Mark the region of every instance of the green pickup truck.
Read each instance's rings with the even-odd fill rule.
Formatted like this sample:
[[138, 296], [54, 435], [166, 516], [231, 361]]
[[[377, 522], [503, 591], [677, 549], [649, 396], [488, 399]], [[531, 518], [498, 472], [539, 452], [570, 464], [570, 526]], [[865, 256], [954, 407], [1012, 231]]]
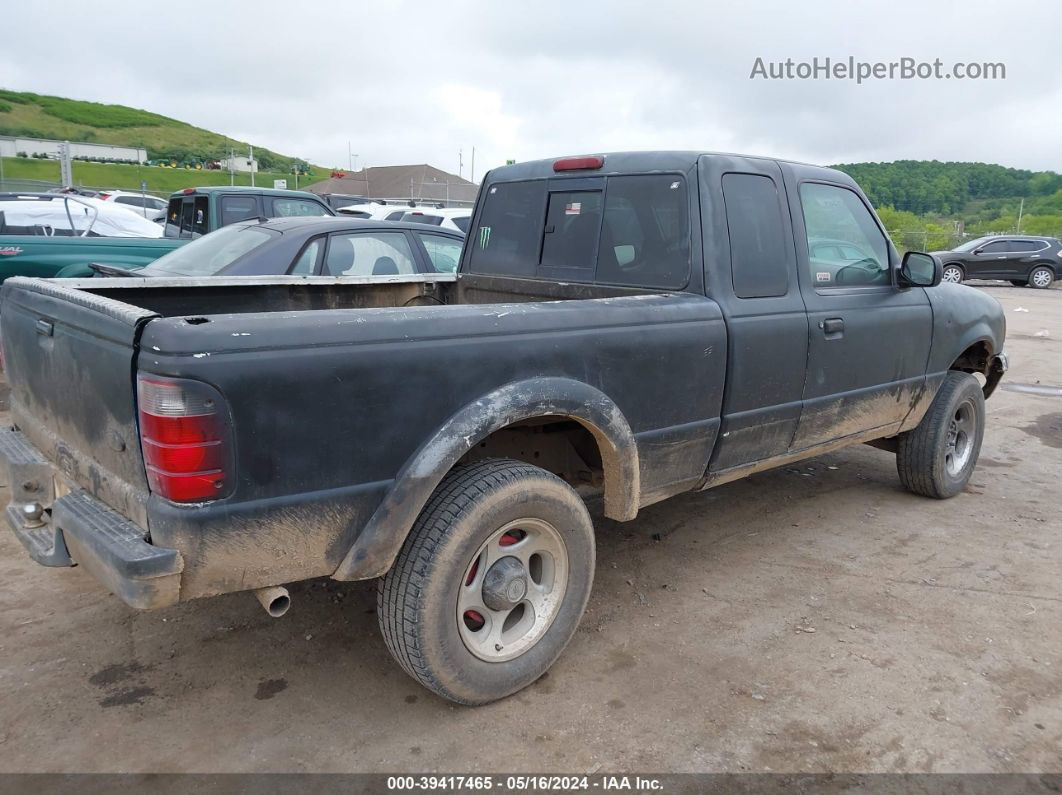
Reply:
[[[80, 214], [71, 215], [68, 210], [72, 205], [64, 196], [56, 194], [6, 194], [0, 197], [0, 282], [11, 276], [60, 277], [92, 277], [91, 263], [113, 265], [125, 269], [141, 268], [191, 240], [223, 226], [254, 217], [331, 216], [335, 214], [320, 198], [308, 192], [260, 188], [223, 186], [185, 189], [171, 195], [161, 237], [137, 236], [117, 236], [103, 224], [105, 213], [91, 214], [94, 209], [113, 213], [116, 209], [96, 200], [73, 199]], [[22, 225], [5, 222], [5, 206], [25, 206], [28, 201], [36, 205], [55, 204], [54, 221]]]

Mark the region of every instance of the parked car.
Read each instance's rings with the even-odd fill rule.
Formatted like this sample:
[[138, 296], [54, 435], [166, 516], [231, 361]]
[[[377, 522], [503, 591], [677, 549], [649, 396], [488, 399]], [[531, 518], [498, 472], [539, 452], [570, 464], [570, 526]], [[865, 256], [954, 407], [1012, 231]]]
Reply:
[[99, 264], [92, 265], [103, 276], [233, 276], [264, 275], [385, 276], [425, 273], [452, 273], [456, 270], [464, 240], [462, 234], [446, 230], [427, 231], [415, 224], [370, 221], [350, 218], [301, 217], [235, 223], [197, 239], [138, 270]]
[[328, 193], [330, 194], [317, 194], [325, 203], [335, 211], [339, 212], [341, 208], [354, 207], [358, 205], [369, 204], [374, 203], [373, 200], [366, 197], [341, 194]]
[[334, 211], [316, 195], [311, 192], [250, 187], [213, 186], [186, 189], [172, 194], [168, 206], [164, 234], [166, 238], [193, 239], [223, 226], [253, 218], [263, 218], [319, 216], [335, 216]]
[[395, 212], [395, 206], [372, 201], [350, 205], [346, 205], [334, 208], [337, 214], [350, 217], [355, 217], [365, 219], [384, 220], [387, 214]]
[[179, 242], [161, 240], [161, 227], [119, 206], [76, 194], [0, 194], [0, 281], [15, 275], [52, 277], [67, 269], [78, 275], [92, 275], [86, 265], [99, 258], [124, 267], [139, 267], [173, 249]]
[[418, 210], [422, 211], [435, 210], [435, 206], [425, 205], [411, 205], [407, 203], [387, 203], [369, 202], [340, 208], [336, 211], [340, 214], [376, 220], [401, 221], [410, 212]]
[[168, 202], [164, 199], [148, 194], [115, 190], [98, 193], [98, 198], [121, 205], [154, 222], [165, 218]]
[[[457, 275], [419, 274], [392, 278], [166, 280], [6, 281], [0, 293], [0, 328], [14, 430], [0, 434], [0, 459], [9, 467], [8, 521], [32, 558], [47, 566], [78, 565], [135, 608], [156, 608], [199, 597], [253, 588], [272, 615], [282, 614], [292, 598], [282, 584], [322, 576], [343, 580], [380, 578], [376, 610], [387, 647], [410, 677], [445, 698], [474, 705], [507, 696], [540, 678], [573, 636], [588, 600], [595, 569], [595, 531], [583, 499], [600, 495], [605, 516], [628, 522], [646, 505], [854, 444], [868, 443], [895, 453], [900, 482], [915, 494], [944, 499], [963, 491], [976, 464], [985, 426], [985, 405], [1006, 369], [1004, 315], [996, 299], [970, 287], [941, 283], [940, 260], [911, 251], [900, 259], [865, 196], [848, 175], [828, 168], [731, 155], [651, 151], [528, 162], [492, 170], [485, 178]], [[888, 281], [840, 286], [817, 284], [808, 245], [840, 231], [888, 273]]]
[[[165, 240], [146, 247], [137, 241], [109, 238], [107, 243], [93, 243], [86, 237], [27, 239], [24, 235], [8, 237], [0, 230], [0, 257], [5, 258], [0, 268], [0, 279], [15, 275], [78, 277], [93, 277], [92, 262], [124, 269], [137, 269], [174, 250], [193, 239], [232, 223], [249, 219], [282, 216], [310, 217], [335, 214], [315, 196], [305, 192], [243, 187], [206, 187], [186, 189], [175, 193], [170, 198], [165, 229], [114, 203], [73, 196], [70, 201], [96, 202], [104, 216], [125, 219], [149, 237], [160, 237], [165, 231]], [[53, 194], [42, 194], [45, 198], [59, 202], [64, 197]]]
[[455, 230], [467, 234], [468, 229], [471, 218], [472, 208], [457, 208], [411, 209], [402, 216], [401, 220], [438, 226]]
[[1062, 271], [1062, 241], [1055, 237], [1006, 235], [981, 237], [967, 242], [949, 251], [935, 252], [944, 265], [943, 277], [945, 281], [960, 283], [967, 279], [1007, 280], [1017, 287], [1027, 285], [1040, 289], [1049, 288]]

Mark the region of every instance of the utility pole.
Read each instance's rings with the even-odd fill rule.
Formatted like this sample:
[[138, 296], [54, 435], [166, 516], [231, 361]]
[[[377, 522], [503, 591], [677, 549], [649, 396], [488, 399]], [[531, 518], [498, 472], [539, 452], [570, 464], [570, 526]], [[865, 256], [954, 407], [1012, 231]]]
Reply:
[[469, 181], [474, 183], [474, 176], [475, 154], [475, 148], [473, 145], [472, 152], [471, 165], [470, 172], [470, 176]]
[[459, 177], [461, 177], [463, 170], [463, 151], [459, 148]]
[[1021, 199], [1021, 200], [1017, 222], [1017, 226], [1015, 234], [1020, 234], [1021, 221], [1023, 216], [1024, 198]]
[[234, 186], [234, 149], [230, 145], [230, 153], [228, 162], [230, 174], [230, 186]]
[[59, 153], [61, 177], [62, 187], [69, 187], [73, 185], [72, 172], [72, 166], [70, 152], [70, 145], [69, 141], [64, 141], [59, 144]]
[[253, 152], [253, 146], [249, 145], [249, 166], [251, 177], [251, 186], [254, 187], [255, 185], [254, 157]]

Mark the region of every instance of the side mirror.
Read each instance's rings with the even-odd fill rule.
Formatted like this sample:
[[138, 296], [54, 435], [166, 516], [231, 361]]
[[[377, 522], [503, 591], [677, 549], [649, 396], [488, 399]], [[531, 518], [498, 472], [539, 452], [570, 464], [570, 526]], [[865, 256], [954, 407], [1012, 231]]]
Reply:
[[910, 286], [931, 287], [941, 283], [943, 270], [941, 261], [934, 255], [921, 252], [908, 251], [903, 257], [899, 272], [899, 281], [901, 286], [910, 287]]
[[974, 250], [971, 253], [975, 255], [979, 255], [983, 253], [984, 249], [982, 248], [978, 248]]

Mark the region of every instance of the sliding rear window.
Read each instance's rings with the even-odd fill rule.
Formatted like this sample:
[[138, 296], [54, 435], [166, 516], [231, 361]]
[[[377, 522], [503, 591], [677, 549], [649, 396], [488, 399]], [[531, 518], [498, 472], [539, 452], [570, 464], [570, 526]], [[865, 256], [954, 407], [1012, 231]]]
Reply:
[[548, 180], [495, 184], [488, 189], [476, 227], [470, 235], [471, 252], [469, 266], [471, 272], [545, 279], [555, 279], [680, 290], [688, 282], [690, 265], [689, 207], [685, 179], [673, 174], [608, 176], [589, 187], [587, 180]]

